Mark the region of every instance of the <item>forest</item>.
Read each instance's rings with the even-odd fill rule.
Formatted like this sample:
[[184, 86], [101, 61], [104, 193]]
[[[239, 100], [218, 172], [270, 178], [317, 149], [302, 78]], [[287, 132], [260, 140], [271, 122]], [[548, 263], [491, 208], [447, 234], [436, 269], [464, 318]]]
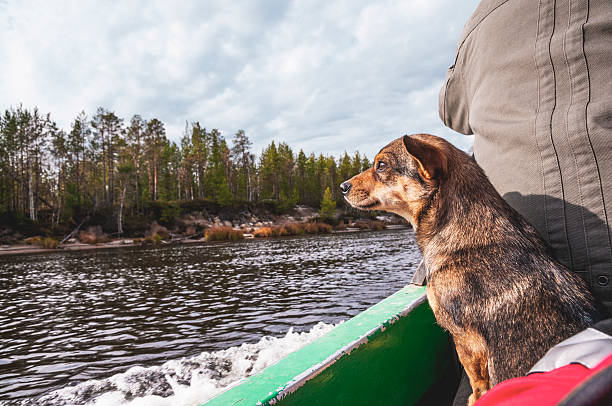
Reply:
[[19, 105], [4, 110], [0, 122], [0, 225], [25, 228], [40, 225], [62, 232], [87, 218], [101, 218], [112, 224], [119, 235], [137, 226], [132, 223], [153, 218], [166, 220], [179, 214], [182, 208], [208, 208], [236, 210], [254, 205], [262, 205], [276, 212], [287, 211], [299, 204], [318, 208], [324, 198], [342, 202], [338, 187], [341, 182], [371, 166], [370, 161], [358, 152], [350, 155], [346, 152], [338, 159], [331, 155], [296, 152], [285, 142], [272, 142], [256, 156], [251, 141], [243, 130], [239, 130], [228, 139], [217, 129], [208, 130], [199, 122], [187, 122], [179, 144], [168, 139], [163, 122], [156, 118], [144, 118], [137, 114], [127, 121], [101, 106], [90, 118], [84, 111], [78, 114], [67, 129], [60, 129], [49, 113], [43, 114], [36, 108], [29, 109]]

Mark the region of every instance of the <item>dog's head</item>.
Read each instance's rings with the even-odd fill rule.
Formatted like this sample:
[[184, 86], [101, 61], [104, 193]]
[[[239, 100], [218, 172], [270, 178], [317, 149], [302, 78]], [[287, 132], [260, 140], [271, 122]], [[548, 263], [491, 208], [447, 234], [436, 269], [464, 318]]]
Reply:
[[355, 176], [349, 180], [341, 184], [340, 188], [347, 202], [354, 207], [365, 210], [382, 210], [395, 213], [405, 218], [416, 227], [419, 215], [430, 199], [432, 195], [446, 179], [447, 173], [447, 142], [438, 137], [424, 134], [418, 134], [399, 138], [382, 148], [375, 157], [373, 167]]

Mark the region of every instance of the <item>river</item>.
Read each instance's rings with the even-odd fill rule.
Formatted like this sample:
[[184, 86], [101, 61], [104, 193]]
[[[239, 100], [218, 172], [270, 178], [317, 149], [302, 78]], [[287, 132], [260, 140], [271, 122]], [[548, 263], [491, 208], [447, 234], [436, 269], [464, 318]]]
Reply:
[[[123, 381], [138, 380], [138, 388], [122, 395], [129, 400], [148, 393], [166, 396], [177, 390], [165, 369], [158, 367], [179, 360], [190, 365], [201, 361], [204, 353], [210, 370], [217, 368], [209, 357], [217, 359], [222, 350], [248, 343], [270, 342], [264, 336], [283, 337], [298, 341], [309, 335], [321, 334], [335, 324], [354, 316], [409, 283], [420, 257], [412, 230], [404, 229], [219, 243], [110, 249], [0, 258], [0, 405], [50, 405], [87, 404], [106, 390], [120, 390], [117, 377], [134, 366], [152, 368]], [[80, 395], [65, 395], [78, 383]]]

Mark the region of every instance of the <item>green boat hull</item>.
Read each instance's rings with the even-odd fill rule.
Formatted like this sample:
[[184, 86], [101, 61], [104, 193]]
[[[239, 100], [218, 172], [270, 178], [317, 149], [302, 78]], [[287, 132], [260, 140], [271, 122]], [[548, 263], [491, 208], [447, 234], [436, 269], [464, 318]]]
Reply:
[[448, 334], [439, 327], [426, 300], [424, 287], [407, 286], [364, 312], [339, 325], [326, 335], [282, 359], [275, 364], [241, 382], [237, 385], [207, 402], [205, 406], [230, 405], [409, 405], [447, 403], [443, 400], [445, 392], [451, 393], [455, 384], [456, 364]]

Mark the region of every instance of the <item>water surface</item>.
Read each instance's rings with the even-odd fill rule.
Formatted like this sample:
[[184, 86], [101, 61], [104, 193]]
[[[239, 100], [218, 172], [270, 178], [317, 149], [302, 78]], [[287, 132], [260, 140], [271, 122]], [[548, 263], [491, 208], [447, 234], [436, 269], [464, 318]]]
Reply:
[[105, 378], [126, 371], [129, 367], [159, 365], [166, 361], [257, 341], [264, 335], [282, 336], [292, 327], [297, 331], [307, 331], [318, 322], [335, 323], [350, 318], [408, 284], [420, 257], [411, 229], [207, 244], [128, 248], [0, 258], [0, 400], [8, 404], [20, 404], [23, 399], [34, 399], [50, 391], [89, 380]]

